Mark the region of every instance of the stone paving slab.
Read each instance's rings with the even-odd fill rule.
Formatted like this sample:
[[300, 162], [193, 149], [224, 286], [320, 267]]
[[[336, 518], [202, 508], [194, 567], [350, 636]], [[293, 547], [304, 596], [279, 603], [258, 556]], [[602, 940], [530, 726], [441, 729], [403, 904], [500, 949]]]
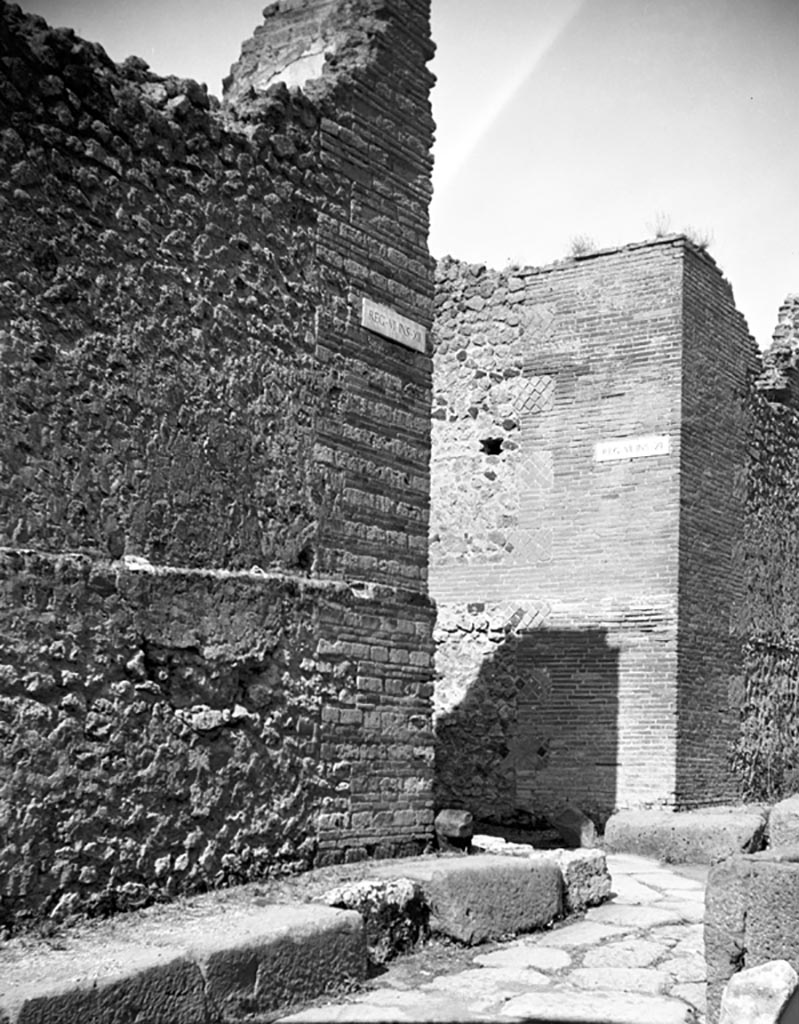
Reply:
[[634, 931], [634, 926], [620, 927], [605, 923], [583, 920], [553, 930], [536, 937], [536, 941], [540, 944], [561, 947], [581, 947], [605, 942], [611, 939], [619, 937]]
[[628, 875], [622, 875], [613, 879], [613, 890], [616, 904], [623, 903], [639, 904], [644, 903], [651, 903], [661, 899], [663, 894], [659, 890]]
[[606, 943], [587, 949], [583, 957], [583, 966], [598, 968], [645, 968], [662, 959], [669, 951], [669, 944], [635, 936], [610, 943]]
[[[645, 928], [679, 922], [685, 920], [685, 916], [679, 904], [674, 904], [670, 901], [661, 900], [657, 902], [643, 905], [609, 903], [601, 907], [590, 910], [586, 915], [586, 921], [630, 928]], [[685, 909], [692, 911], [694, 906], [690, 903]]]
[[473, 962], [486, 967], [505, 967], [509, 969], [518, 970], [529, 968], [556, 971], [571, 965], [571, 956], [564, 950], [526, 943], [515, 945], [511, 945], [491, 953], [476, 956]]
[[581, 988], [655, 994], [662, 994], [666, 992], [672, 979], [662, 971], [637, 967], [605, 967], [599, 968], [583, 967], [573, 970], [569, 976], [569, 984]]
[[692, 1024], [694, 1018], [686, 1003], [667, 997], [637, 993], [592, 991], [590, 993], [560, 989], [544, 994], [532, 993], [509, 1000], [501, 1009], [499, 1019], [504, 1021], [516, 1019], [531, 1024], [620, 1024]]

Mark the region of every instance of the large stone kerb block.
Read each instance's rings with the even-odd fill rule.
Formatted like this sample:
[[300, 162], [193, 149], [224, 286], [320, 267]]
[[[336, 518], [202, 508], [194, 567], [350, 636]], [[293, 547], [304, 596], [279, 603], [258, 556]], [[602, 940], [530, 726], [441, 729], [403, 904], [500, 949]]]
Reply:
[[196, 913], [186, 921], [161, 918], [120, 919], [113, 941], [103, 944], [86, 940], [77, 948], [38, 955], [35, 972], [24, 962], [5, 961], [0, 969], [0, 1021], [9, 1020], [23, 1024], [106, 1024], [110, 1021], [139, 1020], [154, 1024], [200, 1024], [207, 1021], [232, 1021], [272, 1013], [365, 977], [367, 964], [363, 919], [355, 912], [311, 904], [221, 909], [202, 897], [194, 905]]
[[764, 810], [757, 806], [737, 808], [705, 808], [696, 811], [676, 812], [672, 810], [619, 811], [608, 820], [605, 832], [605, 847], [608, 852], [623, 852], [658, 858], [670, 863], [710, 863], [733, 854], [753, 852], [759, 849], [765, 832], [766, 818]]
[[527, 932], [546, 927], [561, 914], [562, 894], [562, 876], [557, 863], [516, 859], [506, 861], [490, 856], [487, 863], [481, 858], [472, 858], [443, 866], [434, 872], [424, 888], [430, 908], [430, 926], [432, 931], [447, 935], [465, 944], [475, 944], [511, 933]]
[[424, 857], [375, 866], [373, 874], [378, 878], [402, 876], [419, 882], [430, 913], [430, 929], [467, 944], [475, 944], [512, 933], [527, 932], [546, 927], [562, 913], [562, 873], [556, 861], [479, 854], [474, 856]]
[[705, 950], [708, 986], [707, 999], [709, 1024], [717, 1022], [724, 985], [739, 971], [779, 959], [787, 961], [795, 970], [799, 970], [799, 848], [769, 849], [756, 854], [735, 856], [714, 866], [708, 878], [705, 902]]
[[799, 846], [799, 795], [795, 794], [775, 804], [770, 813], [768, 821], [769, 844], [773, 847]]

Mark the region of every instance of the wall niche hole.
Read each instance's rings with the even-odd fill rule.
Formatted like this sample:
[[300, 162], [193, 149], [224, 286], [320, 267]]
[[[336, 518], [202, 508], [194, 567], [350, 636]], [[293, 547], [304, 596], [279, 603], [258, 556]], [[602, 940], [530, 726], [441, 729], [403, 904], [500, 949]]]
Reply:
[[310, 574], [313, 568], [315, 560], [315, 550], [310, 544], [306, 544], [299, 552], [296, 559], [296, 565], [299, 570]]
[[480, 440], [481, 451], [486, 454], [491, 455], [497, 455], [501, 453], [503, 444], [503, 438], [498, 438], [488, 437]]

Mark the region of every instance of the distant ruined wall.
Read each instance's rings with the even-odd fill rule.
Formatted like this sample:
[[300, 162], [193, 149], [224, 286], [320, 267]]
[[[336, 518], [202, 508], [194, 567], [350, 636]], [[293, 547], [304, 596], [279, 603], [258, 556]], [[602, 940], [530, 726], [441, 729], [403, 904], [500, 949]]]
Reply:
[[266, 8], [264, 26], [245, 47], [221, 105], [192, 81], [154, 76], [138, 58], [117, 66], [97, 46], [4, 4], [0, 5], [0, 374], [0, 909], [1, 923], [78, 911], [104, 912], [274, 871], [423, 847], [431, 830], [432, 742], [430, 714], [433, 609], [426, 595], [430, 384], [431, 358], [359, 326], [361, 299], [367, 297], [429, 327], [434, 285], [426, 243], [433, 126], [428, 105], [430, 48], [427, 0], [283, 0]]
[[750, 430], [746, 480], [747, 504], [745, 545], [743, 550], [746, 579], [746, 600], [741, 605], [737, 631], [746, 638], [742, 671], [735, 681], [735, 699], [742, 712], [734, 754], [735, 769], [745, 797], [757, 800], [775, 799], [799, 791], [799, 403], [797, 399], [797, 360], [799, 356], [799, 296], [789, 295], [780, 309], [771, 348], [764, 353], [764, 366], [750, 397]]
[[573, 801], [602, 822], [617, 807], [710, 805], [735, 796], [727, 759], [737, 723], [729, 702], [729, 677], [739, 672], [740, 644], [729, 633], [744, 583], [740, 561], [747, 388], [757, 364], [754, 346], [713, 261], [680, 236], [600, 252], [546, 267], [493, 271], [444, 259], [439, 265], [435, 328], [430, 593], [437, 600], [436, 802], [465, 807], [483, 819], [508, 822], [546, 814]]
[[753, 385], [762, 363], [742, 314], [736, 309], [731, 288], [708, 255], [689, 250], [683, 278], [680, 485], [678, 624], [676, 791], [678, 805], [695, 807], [730, 802], [740, 795], [740, 781], [732, 770], [730, 755], [738, 730], [740, 707], [733, 682], [742, 668], [742, 647], [749, 635], [741, 631], [737, 613], [747, 599], [746, 571], [740, 555], [746, 532], [746, 471], [751, 424], [748, 413]]

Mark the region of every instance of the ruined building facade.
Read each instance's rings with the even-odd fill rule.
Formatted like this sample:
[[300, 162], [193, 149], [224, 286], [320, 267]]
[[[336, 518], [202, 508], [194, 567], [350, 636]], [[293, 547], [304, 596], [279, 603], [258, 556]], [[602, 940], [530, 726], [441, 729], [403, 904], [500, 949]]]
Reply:
[[435, 276], [427, 245], [432, 141], [429, 0], [282, 0], [271, 4], [227, 80], [221, 105], [194, 81], [153, 75], [138, 58], [116, 66], [101, 49], [0, 1], [0, 930], [23, 919], [125, 909], [177, 894], [333, 861], [418, 852], [430, 841], [435, 807], [457, 805], [496, 823], [535, 819], [569, 801], [602, 820], [619, 806], [708, 806], [744, 796], [767, 798], [799, 779], [799, 331], [795, 299], [782, 308], [778, 342], [763, 368], [728, 285], [707, 253], [679, 236], [584, 255], [549, 267], [495, 271], [443, 259]]
[[[103, 912], [278, 870], [422, 849], [432, 824], [432, 606], [426, 595], [431, 362], [424, 335], [432, 320], [433, 266], [427, 248], [432, 136], [427, 0], [283, 0], [272, 4], [231, 74], [222, 106], [194, 81], [156, 77], [135, 57], [117, 67], [99, 47], [3, 3], [0, 7], [0, 368], [0, 925], [20, 916]], [[413, 325], [415, 347], [362, 324], [365, 299], [378, 315]]]
[[739, 788], [729, 763], [738, 728], [738, 708], [730, 702], [730, 682], [740, 675], [743, 637], [734, 630], [745, 592], [744, 533], [750, 385], [759, 361], [728, 284], [708, 256], [681, 236], [586, 255], [548, 267], [496, 272], [447, 260], [439, 264], [436, 302], [430, 590], [438, 606], [437, 801], [467, 807], [484, 820], [507, 821], [550, 813], [566, 802], [578, 805], [602, 821], [616, 808], [650, 806], [694, 807], [734, 800]]

